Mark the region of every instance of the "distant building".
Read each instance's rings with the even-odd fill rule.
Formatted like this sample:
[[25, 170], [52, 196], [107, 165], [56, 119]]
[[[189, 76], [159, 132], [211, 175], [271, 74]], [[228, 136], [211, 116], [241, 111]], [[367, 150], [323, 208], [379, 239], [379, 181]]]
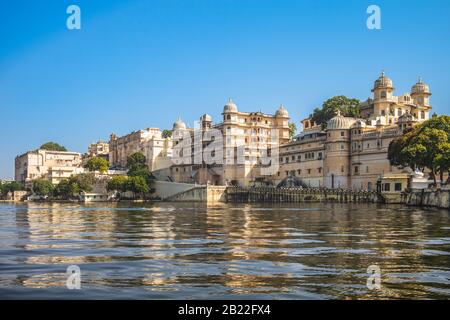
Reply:
[[68, 178], [74, 174], [82, 173], [84, 171], [81, 165], [81, 154], [76, 152], [51, 151], [40, 149], [35, 151], [30, 151], [22, 155], [16, 157], [15, 162], [15, 181], [22, 183], [29, 186], [33, 180], [40, 178], [48, 179], [50, 181], [54, 184], [58, 184], [63, 179]]
[[82, 162], [83, 166], [91, 159], [95, 157], [103, 158], [108, 161], [109, 161], [109, 143], [101, 140], [98, 141], [98, 142], [90, 144], [88, 147], [88, 152], [82, 155]]
[[148, 128], [148, 129], [136, 131], [121, 137], [111, 134], [109, 144], [109, 160], [111, 168], [125, 168], [127, 163], [128, 156], [136, 152], [140, 152], [144, 154], [147, 160], [148, 169], [152, 171], [165, 168], [171, 165], [170, 159], [172, 150], [172, 142], [170, 138], [163, 138], [160, 129], [156, 128]]

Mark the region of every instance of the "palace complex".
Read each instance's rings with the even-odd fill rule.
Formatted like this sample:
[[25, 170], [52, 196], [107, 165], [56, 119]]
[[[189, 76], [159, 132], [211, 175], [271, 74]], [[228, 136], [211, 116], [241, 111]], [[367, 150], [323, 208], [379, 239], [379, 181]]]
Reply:
[[[387, 157], [389, 143], [403, 133], [404, 129], [429, 119], [431, 107], [429, 100], [431, 95], [429, 88], [420, 78], [413, 86], [410, 93], [395, 97], [393, 81], [382, 72], [372, 88], [372, 97], [360, 103], [360, 118], [346, 117], [338, 112], [325, 126], [315, 123], [308, 118], [301, 121], [303, 128], [300, 134], [290, 139], [288, 110], [281, 105], [273, 115], [260, 112], [242, 112], [231, 99], [224, 105], [221, 122], [215, 123], [210, 115], [204, 114], [193, 128], [188, 128], [180, 118], [173, 125], [172, 136], [164, 136], [159, 128], [150, 128], [133, 132], [122, 137], [111, 134], [109, 143], [100, 142], [89, 147], [87, 158], [99, 155], [109, 158], [111, 169], [125, 168], [128, 155], [141, 151], [146, 157], [148, 167], [159, 180], [185, 183], [250, 186], [257, 185], [273, 185], [338, 188], [358, 190], [374, 190], [382, 177], [404, 173], [401, 169], [391, 166]], [[41, 155], [39, 150], [16, 158], [16, 180], [23, 181], [36, 177], [41, 173], [49, 174], [54, 178], [54, 172], [61, 172], [61, 160], [53, 167], [48, 164], [40, 164], [47, 167], [39, 169], [29, 166], [46, 161], [33, 159], [50, 159], [51, 155]], [[67, 154], [69, 158], [79, 162], [79, 155]], [[395, 189], [407, 187], [396, 184]], [[271, 162], [264, 161], [268, 157], [272, 158]], [[71, 167], [72, 163], [67, 162], [67, 166]]]

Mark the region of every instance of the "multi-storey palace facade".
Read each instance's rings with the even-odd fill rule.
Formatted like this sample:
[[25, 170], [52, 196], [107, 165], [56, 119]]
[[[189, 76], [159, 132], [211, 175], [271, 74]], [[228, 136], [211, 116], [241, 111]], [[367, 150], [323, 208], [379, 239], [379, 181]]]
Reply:
[[110, 134], [109, 147], [109, 161], [112, 168], [125, 168], [127, 163], [128, 156], [136, 152], [141, 152], [146, 156], [148, 168], [152, 171], [167, 167], [171, 165], [170, 159], [172, 150], [172, 140], [162, 137], [162, 132], [157, 128], [149, 128], [142, 130], [136, 131], [121, 137], [114, 134]]
[[[198, 130], [190, 129], [180, 120], [174, 123], [173, 131], [174, 149], [174, 164], [169, 171], [170, 179], [174, 181], [190, 183], [225, 185], [231, 184], [240, 185], [249, 185], [255, 181], [262, 181], [261, 169], [265, 166], [259, 160], [265, 152], [270, 153], [272, 146], [289, 143], [289, 117], [285, 108], [281, 105], [274, 115], [267, 114], [260, 112], [239, 112], [235, 103], [230, 99], [223, 109], [223, 121], [213, 126], [211, 116], [205, 114], [200, 118]], [[219, 161], [209, 164], [203, 159], [202, 154], [208, 146], [212, 149], [212, 141], [219, 143], [217, 139], [221, 139], [219, 149], [211, 150], [212, 158], [219, 156]], [[196, 134], [202, 137], [202, 149], [194, 147]], [[184, 145], [186, 139], [186, 135], [190, 136], [188, 146]], [[187, 156], [185, 151], [191, 147], [191, 151]]]
[[[257, 112], [239, 112], [236, 104], [230, 100], [224, 107], [222, 122], [214, 126], [209, 115], [201, 116], [199, 127], [202, 135], [212, 128], [220, 130], [223, 137], [223, 165], [195, 164], [193, 160], [198, 154], [191, 142], [191, 152], [186, 157], [178, 157], [179, 162], [174, 164], [167, 173], [171, 181], [203, 184], [207, 183], [223, 185], [232, 184], [245, 186], [266, 184], [277, 185], [302, 185], [306, 187], [316, 187], [339, 188], [359, 190], [374, 190], [380, 178], [386, 175], [403, 173], [403, 170], [391, 166], [387, 157], [388, 146], [392, 140], [402, 134], [405, 128], [429, 119], [431, 107], [429, 100], [431, 94], [428, 86], [420, 80], [412, 87], [411, 93], [395, 96], [393, 82], [383, 72], [374, 84], [372, 97], [360, 104], [361, 114], [360, 118], [345, 117], [339, 113], [329, 121], [325, 129], [308, 119], [302, 121], [303, 131], [293, 139], [289, 140], [288, 112], [282, 105], [273, 116]], [[271, 176], [261, 174], [261, 163], [257, 160], [261, 155], [258, 150], [266, 148], [272, 151], [276, 144], [279, 148], [279, 170]], [[182, 149], [176, 147], [185, 132], [189, 132], [192, 143], [195, 130], [188, 127], [179, 119], [174, 125], [174, 154], [179, 156]], [[276, 141], [271, 140], [271, 133], [274, 129], [279, 133]], [[239, 150], [244, 152], [244, 161], [238, 162]], [[203, 141], [203, 148], [210, 142]], [[254, 148], [256, 142], [259, 148]]]
[[31, 151], [16, 157], [15, 162], [15, 181], [19, 182], [27, 186], [29, 186], [33, 180], [42, 178], [47, 179], [54, 184], [58, 184], [62, 180], [70, 177], [75, 174], [83, 172], [81, 165], [81, 154], [76, 152], [51, 151], [40, 149], [39, 150]]
[[358, 190], [374, 190], [379, 179], [388, 174], [399, 173], [403, 170], [391, 166], [387, 157], [388, 148], [391, 141], [403, 133], [404, 129], [429, 118], [431, 107], [429, 103], [430, 92], [429, 87], [420, 80], [412, 87], [411, 93], [406, 93], [399, 97], [394, 96], [394, 88], [392, 80], [383, 74], [376, 80], [372, 91], [374, 96], [360, 104], [361, 118], [344, 117], [339, 113], [328, 122], [325, 131], [321, 126], [311, 123], [310, 119], [303, 120], [303, 132], [292, 141], [280, 147], [280, 170], [273, 179], [275, 184], [294, 176], [295, 180], [306, 186], [334, 188], [342, 188]]
[[[301, 185], [307, 187], [317, 187], [374, 190], [380, 178], [389, 175], [395, 176], [405, 171], [391, 166], [387, 157], [388, 147], [391, 141], [403, 133], [404, 129], [429, 119], [431, 110], [429, 86], [420, 79], [412, 88], [410, 93], [395, 97], [393, 81], [382, 72], [372, 88], [373, 96], [360, 104], [360, 118], [346, 117], [338, 113], [323, 126], [313, 123], [311, 119], [302, 119], [303, 131], [291, 140], [289, 126], [289, 115], [284, 106], [280, 106], [273, 115], [260, 112], [241, 112], [231, 99], [224, 105], [221, 122], [214, 124], [211, 116], [205, 113], [194, 128], [188, 128], [180, 118], [174, 123], [172, 137], [163, 136], [160, 129], [152, 128], [136, 131], [121, 137], [111, 134], [109, 143], [101, 142], [91, 145], [85, 159], [108, 154], [111, 168], [125, 168], [128, 156], [136, 152], [142, 152], [146, 157], [148, 166], [157, 179], [176, 182], [205, 184], [250, 186], [255, 185]], [[16, 158], [16, 181], [27, 182], [39, 177], [47, 177], [55, 183], [77, 172], [81, 165], [80, 154], [39, 150], [30, 152]], [[269, 164], [262, 160], [268, 158], [272, 159]], [[276, 169], [266, 171], [268, 166]]]

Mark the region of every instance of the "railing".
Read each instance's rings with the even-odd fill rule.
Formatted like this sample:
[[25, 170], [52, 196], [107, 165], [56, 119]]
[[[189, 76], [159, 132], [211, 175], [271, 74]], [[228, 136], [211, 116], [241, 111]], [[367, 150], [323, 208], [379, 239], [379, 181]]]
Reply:
[[298, 203], [311, 201], [322, 202], [340, 202], [344, 203], [357, 202], [380, 202], [381, 200], [377, 192], [371, 191], [358, 191], [338, 189], [314, 188], [285, 188], [263, 187], [248, 188], [238, 187], [227, 187], [226, 194], [226, 198], [227, 202], [246, 203]]

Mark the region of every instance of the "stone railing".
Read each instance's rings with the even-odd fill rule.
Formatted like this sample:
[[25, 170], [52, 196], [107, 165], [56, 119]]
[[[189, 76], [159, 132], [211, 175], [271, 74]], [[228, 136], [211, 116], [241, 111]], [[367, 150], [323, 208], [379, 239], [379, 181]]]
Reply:
[[231, 187], [227, 187], [226, 192], [226, 202], [251, 203], [282, 203], [289, 202], [293, 203], [310, 201], [325, 202], [341, 202], [345, 203], [354, 202], [381, 202], [382, 200], [376, 192], [366, 191], [358, 191], [335, 189], [313, 188], [283, 188], [261, 187], [253, 188]]

